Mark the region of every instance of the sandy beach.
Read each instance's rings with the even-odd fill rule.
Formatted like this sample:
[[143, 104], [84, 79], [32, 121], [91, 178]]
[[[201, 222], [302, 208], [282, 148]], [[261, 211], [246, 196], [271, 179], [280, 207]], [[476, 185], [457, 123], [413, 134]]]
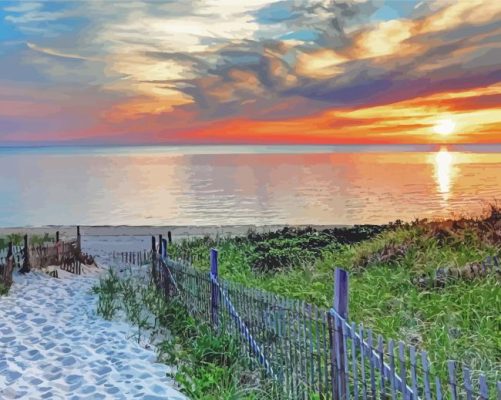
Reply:
[[94, 253], [102, 253], [98, 258], [100, 267], [84, 267], [84, 274], [78, 276], [59, 270], [59, 279], [52, 278], [45, 274], [35, 271], [26, 275], [14, 274], [14, 283], [8, 295], [0, 297], [0, 399], [120, 399], [181, 400], [186, 398], [174, 388], [174, 383], [166, 375], [171, 369], [167, 366], [157, 362], [154, 348], [146, 348], [135, 341], [131, 333], [133, 328], [125, 322], [105, 320], [96, 314], [96, 296], [90, 290], [106, 267], [105, 251], [96, 251], [86, 243], [83, 250]]

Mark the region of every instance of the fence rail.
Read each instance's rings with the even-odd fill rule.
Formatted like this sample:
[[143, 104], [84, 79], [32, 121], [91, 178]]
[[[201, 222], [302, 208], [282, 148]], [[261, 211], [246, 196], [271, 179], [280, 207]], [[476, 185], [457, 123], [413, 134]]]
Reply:
[[132, 252], [134, 251], [124, 252], [112, 252], [112, 256], [114, 260], [119, 261], [124, 264], [140, 266], [151, 263], [151, 252], [144, 250], [142, 251], [138, 251]]
[[143, 265], [150, 262], [155, 283], [167, 300], [177, 298], [193, 317], [211, 324], [217, 330], [231, 335], [240, 340], [243, 349], [254, 363], [260, 366], [263, 372], [276, 381], [286, 399], [321, 399], [326, 400], [375, 399], [408, 400], [427, 399], [473, 399], [478, 400], [501, 399], [501, 382], [493, 382], [480, 372], [471, 370], [457, 361], [449, 361], [445, 371], [430, 362], [426, 351], [408, 345], [401, 341], [387, 340], [363, 326], [348, 320], [348, 273], [338, 268], [334, 280], [334, 290], [335, 296], [332, 308], [325, 310], [299, 300], [288, 299], [274, 294], [218, 278], [217, 250], [212, 249], [209, 255], [208, 273], [194, 268], [187, 259], [172, 260], [167, 255], [167, 242], [160, 237], [158, 247], [153, 236], [151, 252], [114, 253], [115, 259], [133, 265]]
[[[12, 254], [13, 262], [19, 264], [20, 264], [21, 260], [22, 260], [24, 248], [22, 247], [24, 246], [12, 245]], [[9, 246], [8, 247], [1, 249], [0, 250], [0, 265], [4, 265], [6, 264], [9, 251]], [[11, 243], [8, 244], [10, 245]]]
[[29, 255], [30, 267], [35, 268], [43, 268], [52, 265], [58, 265], [62, 264], [64, 259], [74, 256], [78, 251], [78, 244], [77, 240], [72, 240], [70, 241], [59, 241], [55, 243], [35, 246], [29, 246]]
[[[211, 273], [201, 272], [182, 260], [172, 260], [162, 255], [165, 251], [159, 250], [160, 254], [153, 253], [153, 269], [157, 285], [167, 298], [178, 297], [193, 316], [211, 323], [215, 328], [240, 338], [245, 349], [282, 388], [286, 399], [309, 399], [315, 395], [321, 399], [401, 399], [405, 400], [422, 399], [474, 399], [483, 400], [501, 398], [501, 383], [488, 382], [485, 375], [475, 372], [455, 361], [449, 361], [447, 371], [441, 371], [429, 361], [426, 351], [375, 335], [371, 330], [347, 320], [348, 298], [348, 274], [337, 268], [334, 288], [335, 296], [334, 307], [326, 311], [301, 301], [288, 299], [263, 291], [250, 288], [217, 278], [217, 252], [211, 251]], [[442, 384], [444, 376], [446, 384]]]
[[[12, 283], [12, 275], [15, 265], [21, 266], [20, 272], [25, 273], [30, 272], [32, 268], [38, 269], [46, 267], [50, 265], [62, 265], [68, 271], [79, 274], [81, 273], [80, 260], [85, 254], [81, 252], [81, 244], [80, 227], [77, 227], [77, 239], [66, 241], [59, 240], [59, 232], [56, 232], [56, 239], [54, 243], [46, 243], [39, 245], [30, 245], [28, 235], [24, 235], [24, 246], [14, 245], [10, 242], [8, 247], [4, 249], [0, 249], [0, 279], [8, 288]], [[78, 262], [78, 264], [68, 263], [70, 259]], [[57, 274], [50, 274], [55, 276]]]

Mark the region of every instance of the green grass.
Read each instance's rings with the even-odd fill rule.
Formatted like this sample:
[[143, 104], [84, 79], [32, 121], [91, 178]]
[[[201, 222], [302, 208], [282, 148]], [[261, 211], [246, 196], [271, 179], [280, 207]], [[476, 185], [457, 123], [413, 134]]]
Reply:
[[[417, 221], [412, 224], [398, 224], [358, 243], [339, 243], [334, 239], [320, 251], [301, 256], [301, 251], [287, 251], [287, 245], [277, 237], [262, 239], [266, 244], [246, 238], [224, 238], [216, 242], [206, 238], [177, 243], [170, 247], [170, 254], [175, 257], [182, 254], [191, 254], [195, 267], [208, 270], [208, 257], [210, 246], [219, 249], [219, 273], [221, 277], [251, 287], [261, 288], [287, 297], [304, 300], [322, 307], [331, 307], [333, 295], [333, 272], [336, 267], [342, 267], [350, 272], [349, 307], [349, 319], [359, 323], [388, 339], [401, 340], [428, 352], [434, 373], [445, 377], [447, 360], [454, 359], [466, 364], [474, 371], [483, 371], [490, 379], [498, 379], [501, 365], [501, 287], [498, 275], [492, 274], [472, 279], [459, 279], [448, 282], [444, 287], [420, 287], [415, 281], [424, 274], [429, 276], [440, 267], [461, 267], [469, 263], [480, 261], [489, 255], [501, 254], [501, 239], [495, 232], [500, 223], [498, 219], [492, 221], [490, 216], [482, 220], [460, 220], [455, 224], [450, 221], [435, 222]], [[273, 246], [278, 247], [282, 255], [290, 254], [289, 259], [281, 263], [272, 262], [268, 269], [265, 264], [255, 265], [259, 245], [273, 252]], [[311, 242], [307, 236], [316, 234], [299, 232], [292, 248], [298, 249], [301, 241]]]
[[172, 376], [179, 384], [182, 392], [194, 400], [266, 400], [279, 399], [271, 382], [263, 378], [261, 373], [250, 369], [249, 358], [242, 356], [241, 347], [236, 338], [221, 333], [217, 333], [207, 324], [191, 317], [177, 300], [166, 302], [162, 294], [157, 291], [149, 279], [139, 279], [127, 273], [118, 275], [111, 270], [92, 291], [98, 295], [97, 313], [107, 320], [123, 316], [137, 329], [136, 337], [138, 341], [148, 335], [152, 338], [160, 336], [162, 340], [157, 345], [159, 360], [177, 368]]
[[[14, 246], [22, 246], [24, 243], [24, 235], [15, 233], [0, 237], [0, 249], [6, 248], [9, 242], [12, 242]], [[42, 235], [33, 234], [28, 237], [30, 245], [41, 245], [48, 242], [52, 242], [55, 240], [55, 236], [53, 236], [46, 232]]]
[[0, 296], [2, 296], [8, 294], [9, 291], [9, 287], [5, 286], [3, 282], [0, 282]]
[[29, 243], [35, 246], [44, 244], [48, 242], [54, 242], [55, 240], [55, 236], [53, 236], [47, 233], [42, 234], [44, 235], [29, 235]]
[[0, 243], [2, 248], [7, 247], [9, 242], [11, 242], [14, 246], [23, 244], [23, 235], [13, 233], [15, 234], [9, 234], [2, 238], [0, 238]]

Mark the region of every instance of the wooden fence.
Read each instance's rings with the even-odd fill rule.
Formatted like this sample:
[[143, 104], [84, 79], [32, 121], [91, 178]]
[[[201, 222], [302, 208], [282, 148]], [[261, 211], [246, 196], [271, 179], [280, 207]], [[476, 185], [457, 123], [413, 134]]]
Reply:
[[0, 265], [4, 265], [6, 263], [9, 252], [9, 246], [12, 246], [12, 254], [13, 262], [18, 264], [22, 261], [23, 251], [23, 247], [21, 246], [13, 245], [11, 241], [8, 246], [8, 247], [1, 249], [0, 250]]
[[0, 264], [0, 278], [1, 282], [5, 287], [9, 288], [12, 284], [12, 275], [14, 266], [14, 262], [13, 257], [9, 255], [5, 260], [4, 264]]
[[9, 242], [8, 247], [0, 250], [0, 280], [5, 287], [9, 288], [12, 284], [13, 280], [12, 276], [13, 272], [15, 266], [20, 264], [23, 258], [24, 252], [24, 248], [21, 246], [15, 245], [11, 242]]
[[21, 253], [23, 249], [23, 246], [13, 245], [11, 241], [8, 247], [1, 249], [0, 250], [0, 259], [3, 258], [7, 257], [7, 256], [9, 252], [9, 246], [10, 246], [11, 246], [13, 255], [14, 254]]
[[60, 267], [63, 270], [74, 274], [81, 275], [82, 269], [82, 264], [79, 259], [69, 258], [63, 258]]
[[[77, 226], [77, 239], [66, 241], [59, 240], [59, 232], [56, 232], [56, 241], [39, 245], [30, 245], [28, 235], [24, 235], [24, 246], [13, 245], [11, 241], [6, 249], [0, 249], [0, 278], [5, 285], [10, 287], [12, 283], [12, 275], [15, 265], [21, 266], [20, 272], [25, 273], [30, 272], [31, 268], [38, 269], [53, 265], [61, 265], [63, 269], [73, 273], [81, 274], [81, 264], [79, 259], [83, 253], [81, 251], [81, 243], [80, 228]], [[73, 262], [69, 262], [70, 258]]]
[[0, 281], [5, 287], [9, 288], [12, 284], [12, 275], [15, 263], [15, 255], [20, 252], [19, 246], [13, 246], [11, 241], [8, 246], [5, 250], [3, 248], [1, 252], [2, 256], [0, 258]]
[[30, 267], [35, 268], [43, 268], [52, 265], [62, 265], [63, 260], [77, 254], [78, 248], [77, 240], [72, 240], [70, 241], [59, 241], [55, 243], [35, 246], [29, 246], [29, 255]]
[[125, 252], [113, 252], [112, 255], [113, 259], [120, 262], [124, 264], [131, 265], [139, 266], [151, 263], [151, 252], [144, 250], [145, 251]]
[[348, 305], [348, 273], [341, 269], [336, 269], [334, 281], [334, 300], [332, 309], [325, 310], [298, 300], [287, 299], [268, 292], [245, 287], [239, 284], [225, 281], [218, 277], [217, 251], [213, 249], [210, 254], [210, 273], [202, 272], [194, 268], [185, 260], [173, 260], [166, 257], [165, 244], [158, 249], [152, 237], [152, 267], [155, 283], [168, 299], [175, 297], [180, 300], [193, 317], [211, 323], [214, 328], [239, 338], [245, 351], [261, 366], [264, 372], [278, 383], [285, 399], [401, 399], [405, 400], [424, 399], [461, 399], [474, 400], [501, 399], [501, 382], [489, 382], [484, 375], [454, 361], [449, 361], [445, 372], [430, 363], [426, 351], [398, 342], [374, 335], [372, 331], [347, 319]]

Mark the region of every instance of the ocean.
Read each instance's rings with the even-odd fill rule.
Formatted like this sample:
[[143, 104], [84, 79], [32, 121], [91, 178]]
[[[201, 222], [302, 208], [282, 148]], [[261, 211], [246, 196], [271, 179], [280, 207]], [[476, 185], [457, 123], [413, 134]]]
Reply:
[[184, 146], [0, 147], [0, 226], [85, 225], [161, 225], [298, 224], [351, 224], [384, 223], [398, 219], [408, 221], [417, 218], [447, 217], [453, 215], [477, 215], [501, 197], [501, 145], [442, 146]]

